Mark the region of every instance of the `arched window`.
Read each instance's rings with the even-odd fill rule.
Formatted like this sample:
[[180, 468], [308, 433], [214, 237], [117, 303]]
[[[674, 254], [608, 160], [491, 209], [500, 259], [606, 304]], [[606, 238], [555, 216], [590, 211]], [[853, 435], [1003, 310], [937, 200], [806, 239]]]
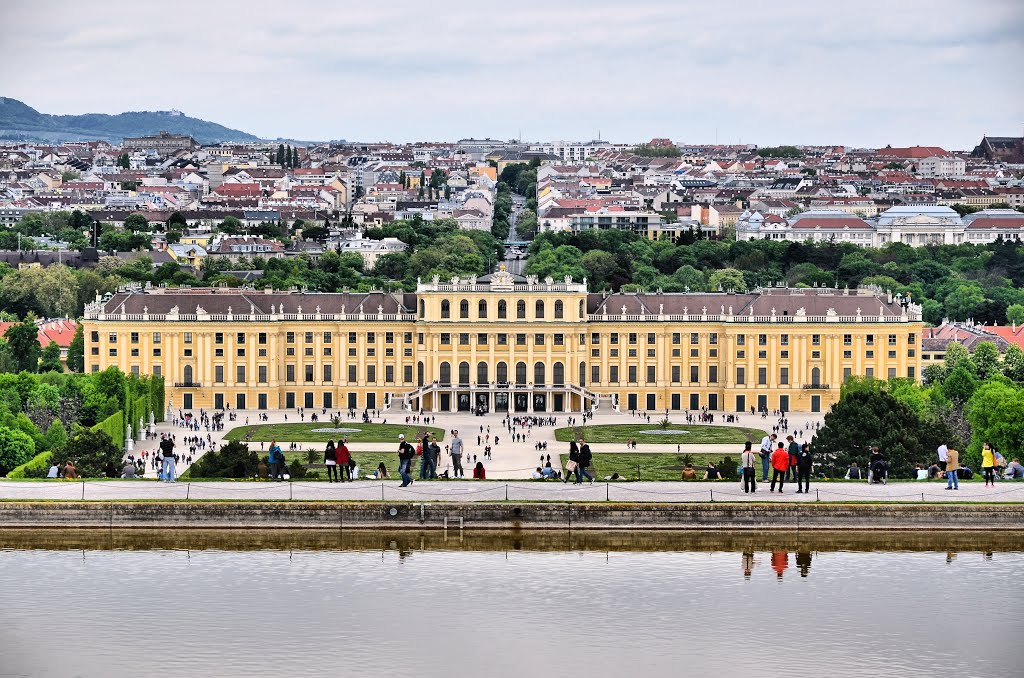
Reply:
[[425, 302], [422, 298], [419, 302], [419, 318], [422, 318], [421, 319], [425, 317]]
[[498, 305], [498, 319], [507, 319], [507, 304], [505, 300], [499, 300]]
[[814, 367], [811, 371], [811, 381], [812, 385], [816, 386], [820, 385], [820, 368]]
[[525, 362], [518, 362], [516, 365], [516, 384], [521, 385], [525, 385], [527, 382], [526, 375], [527, 371], [527, 367]]
[[560, 386], [564, 385], [564, 365], [560, 362], [556, 362], [553, 366], [553, 384]]
[[447, 300], [442, 300], [441, 305], [441, 318], [445, 319], [450, 318], [450, 302]]
[[459, 385], [468, 385], [470, 381], [470, 367], [468, 362], [461, 362], [459, 365]]
[[554, 319], [562, 319], [564, 316], [564, 303], [560, 300], [556, 300], [554, 307]]
[[417, 369], [417, 386], [424, 386], [424, 373], [425, 371], [424, 367], [424, 363], [422, 362], [418, 362]]
[[478, 303], [478, 319], [486, 319], [488, 310], [487, 306], [487, 302], [484, 300], [480, 300]]
[[534, 385], [541, 385], [545, 384], [545, 366], [543, 362], [538, 362], [535, 364], [534, 377]]
[[517, 319], [526, 319], [526, 304], [524, 300], [519, 300], [517, 303]]
[[469, 302], [464, 299], [460, 301], [460, 306], [459, 315], [460, 319], [469, 319]]
[[584, 387], [586, 386], [586, 376], [587, 378], [586, 369], [586, 362], [579, 362], [579, 386]]
[[538, 300], [535, 304], [535, 317], [538, 319], [543, 319], [545, 314], [544, 301]]
[[184, 383], [189, 384], [193, 384], [193, 369], [191, 365], [185, 365], [183, 379]]
[[439, 367], [439, 382], [444, 385], [447, 385], [451, 383], [451, 365], [447, 362], [442, 362]]
[[499, 362], [496, 367], [496, 375], [497, 383], [502, 384], [508, 383], [508, 368], [506, 362]]
[[488, 374], [488, 364], [482, 361], [478, 363], [477, 370], [477, 384], [485, 384], [489, 383]]

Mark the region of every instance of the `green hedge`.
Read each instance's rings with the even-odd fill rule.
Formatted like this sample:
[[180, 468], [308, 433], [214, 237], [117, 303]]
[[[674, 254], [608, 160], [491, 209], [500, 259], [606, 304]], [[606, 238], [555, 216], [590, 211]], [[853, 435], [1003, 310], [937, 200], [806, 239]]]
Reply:
[[45, 451], [38, 454], [29, 461], [11, 470], [6, 476], [11, 479], [22, 479], [28, 477], [45, 477], [51, 464], [50, 462], [52, 455], [52, 451]]
[[155, 421], [159, 422], [163, 422], [165, 418], [165, 384], [163, 376], [151, 376], [149, 379], [149, 406], [155, 416]]
[[125, 417], [123, 411], [118, 411], [103, 421], [92, 427], [92, 430], [101, 430], [107, 433], [113, 442], [119, 449], [123, 449], [125, 445]]

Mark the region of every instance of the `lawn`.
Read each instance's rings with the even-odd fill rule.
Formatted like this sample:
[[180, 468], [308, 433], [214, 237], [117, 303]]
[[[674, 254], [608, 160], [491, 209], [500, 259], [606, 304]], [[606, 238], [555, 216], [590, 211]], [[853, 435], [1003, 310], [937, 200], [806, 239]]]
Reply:
[[[397, 447], [395, 452], [355, 452], [351, 454], [358, 464], [360, 477], [370, 474], [376, 469], [379, 463], [384, 462], [391, 479], [399, 479]], [[327, 472], [326, 467], [323, 463], [323, 450], [317, 448], [313, 463], [309, 465], [307, 451], [285, 451], [286, 464], [290, 465], [295, 458], [308, 467], [309, 472], [315, 474], [319, 480], [327, 480]], [[422, 457], [417, 456], [413, 462], [413, 476], [418, 479], [419, 468]], [[444, 472], [443, 464], [437, 471]], [[261, 458], [266, 455], [265, 451], [261, 454]]]
[[333, 424], [329, 420], [318, 422], [244, 425], [229, 431], [225, 437], [226, 440], [261, 441], [267, 442], [274, 440], [281, 442], [326, 442], [330, 439], [336, 440], [347, 435], [350, 442], [356, 443], [361, 442], [394, 443], [397, 451], [398, 436], [403, 433], [412, 443], [414, 439], [421, 438], [424, 431], [430, 431], [437, 440], [443, 440], [445, 433], [443, 429], [418, 425], [392, 424], [368, 424], [352, 421], [341, 422], [340, 428], [360, 429], [356, 431], [343, 433], [313, 432], [316, 428], [333, 428]]
[[659, 424], [625, 424], [584, 426], [556, 429], [555, 436], [557, 441], [568, 442], [581, 435], [589, 443], [625, 443], [627, 439], [633, 439], [642, 444], [741, 444], [748, 439], [758, 445], [765, 434], [763, 430], [741, 427], [733, 427], [674, 423], [670, 425], [669, 429], [689, 431], [685, 434], [644, 434], [640, 431], [659, 430]]
[[[637, 480], [639, 467], [639, 479], [646, 481], [681, 481], [681, 468], [689, 461], [697, 471], [699, 480], [703, 478], [702, 470], [710, 459], [717, 467], [725, 456], [731, 456], [734, 461], [739, 462], [739, 455], [717, 454], [633, 453], [614, 453], [610, 454], [594, 454], [591, 473], [599, 480], [616, 473], [630, 480]], [[568, 459], [568, 455], [561, 455], [563, 470]]]

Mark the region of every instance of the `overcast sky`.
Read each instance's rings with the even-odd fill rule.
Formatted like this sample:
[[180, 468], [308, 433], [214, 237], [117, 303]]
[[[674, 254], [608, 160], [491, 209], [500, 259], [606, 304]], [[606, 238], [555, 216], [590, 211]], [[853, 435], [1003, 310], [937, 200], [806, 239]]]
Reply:
[[176, 109], [268, 138], [376, 140], [452, 140], [464, 137], [585, 140], [596, 137], [625, 143], [666, 136], [681, 142], [834, 143], [856, 146], [940, 145], [952, 150], [972, 148], [983, 134], [1020, 136], [1024, 131], [1024, 0], [865, 0], [850, 2], [736, 0], [719, 2], [672, 0], [521, 0], [506, 3], [454, 0], [227, 2], [219, 0], [161, 2], [110, 0], [94, 3], [65, 0], [0, 0], [5, 62], [0, 69], [0, 95], [17, 98], [46, 114]]

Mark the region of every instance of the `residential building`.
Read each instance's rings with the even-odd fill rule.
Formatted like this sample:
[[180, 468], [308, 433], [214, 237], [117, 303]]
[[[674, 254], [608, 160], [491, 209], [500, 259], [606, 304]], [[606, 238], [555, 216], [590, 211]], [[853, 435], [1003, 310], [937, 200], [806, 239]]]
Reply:
[[962, 158], [954, 156], [931, 156], [917, 161], [917, 174], [926, 177], [960, 177], [966, 175], [966, 161]]

